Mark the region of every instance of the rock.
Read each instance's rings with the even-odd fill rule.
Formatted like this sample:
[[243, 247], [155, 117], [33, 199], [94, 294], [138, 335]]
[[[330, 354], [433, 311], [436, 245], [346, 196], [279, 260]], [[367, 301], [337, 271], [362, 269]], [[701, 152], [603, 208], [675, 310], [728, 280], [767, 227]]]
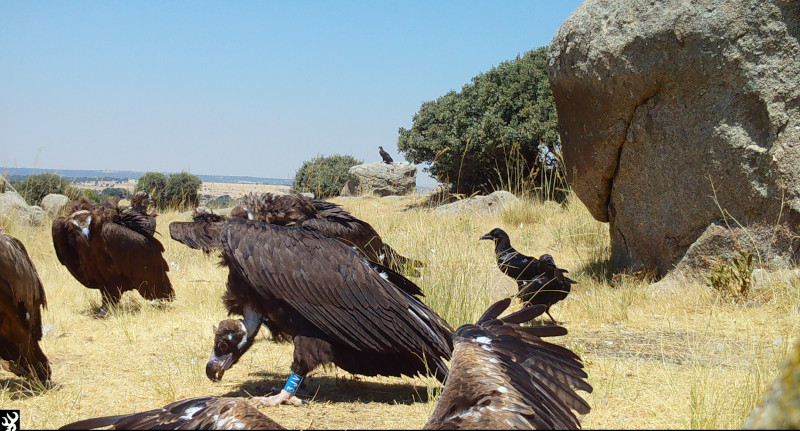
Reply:
[[373, 195], [381, 197], [391, 195], [406, 195], [416, 191], [416, 175], [417, 169], [415, 165], [410, 163], [395, 162], [390, 164], [379, 162], [374, 162], [354, 166], [349, 169], [346, 182], [339, 196], [350, 196]]
[[70, 199], [66, 196], [62, 194], [47, 194], [42, 200], [41, 207], [53, 218], [66, 204], [70, 202]]
[[800, 342], [796, 342], [782, 365], [782, 370], [773, 383], [769, 394], [753, 409], [743, 425], [743, 429], [800, 429]]
[[[563, 154], [569, 183], [596, 219], [610, 222], [612, 265], [617, 269], [655, 268], [663, 275], [678, 265], [695, 266], [700, 254], [687, 252], [693, 247], [717, 253], [706, 238], [725, 241], [727, 245], [751, 250], [770, 250], [762, 256], [764, 266], [778, 266], [797, 255], [800, 241], [796, 241], [800, 215], [800, 4], [796, 2], [779, 0], [685, 1], [587, 0], [565, 21], [550, 44], [548, 73], [558, 112]], [[778, 241], [773, 242], [773, 230], [780, 230]]]
[[315, 198], [315, 194], [310, 192], [303, 192], [299, 194], [301, 195], [308, 198], [313, 199]]
[[495, 191], [489, 195], [483, 196], [475, 196], [444, 205], [434, 209], [433, 213], [437, 215], [466, 214], [476, 214], [482, 216], [498, 215], [509, 205], [520, 200], [511, 193], [506, 191]]
[[15, 221], [34, 226], [38, 226], [42, 224], [44, 219], [44, 212], [39, 206], [28, 206], [24, 199], [16, 192], [12, 191], [8, 191], [0, 195], [0, 214], [4, 218], [9, 218]]

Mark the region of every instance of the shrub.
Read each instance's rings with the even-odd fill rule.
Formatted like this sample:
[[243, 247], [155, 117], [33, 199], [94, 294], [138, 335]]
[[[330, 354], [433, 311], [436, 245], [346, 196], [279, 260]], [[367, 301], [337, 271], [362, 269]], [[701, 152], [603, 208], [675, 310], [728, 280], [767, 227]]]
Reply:
[[538, 193], [542, 198], [565, 197], [566, 193], [555, 193], [559, 189], [566, 189], [565, 175], [559, 174], [560, 150], [556, 108], [546, 71], [547, 51], [544, 46], [513, 60], [502, 63], [488, 72], [477, 76], [459, 92], [451, 91], [434, 101], [425, 102], [414, 116], [411, 129], [399, 128], [398, 149], [410, 162], [431, 164], [424, 170], [430, 173], [440, 182], [449, 186], [452, 192], [469, 195], [475, 192], [488, 192], [498, 189], [505, 189], [517, 194], [539, 188], [549, 188]]
[[70, 180], [53, 173], [43, 173], [29, 176], [22, 181], [12, 185], [28, 204], [33, 205], [40, 205], [42, 198], [49, 194], [62, 194], [67, 196], [71, 199], [75, 198], [78, 194], [77, 190], [72, 187]]
[[120, 199], [129, 199], [132, 197], [132, 193], [128, 190], [124, 188], [109, 188], [102, 189], [101, 194], [104, 198], [109, 199], [119, 198]]
[[198, 193], [202, 184], [201, 178], [186, 172], [171, 174], [167, 180], [166, 186], [161, 197], [161, 208], [169, 207], [181, 210], [192, 209], [198, 206], [199, 200]]
[[139, 178], [135, 187], [134, 192], [144, 191], [152, 196], [155, 204], [158, 208], [164, 208], [163, 199], [163, 195], [167, 185], [167, 175], [157, 172], [147, 172]]
[[348, 169], [363, 162], [348, 155], [333, 155], [331, 156], [319, 156], [309, 161], [304, 162], [296, 174], [294, 180], [292, 187], [292, 191], [298, 193], [309, 192], [314, 193], [316, 197], [322, 198], [338, 196], [347, 179]]

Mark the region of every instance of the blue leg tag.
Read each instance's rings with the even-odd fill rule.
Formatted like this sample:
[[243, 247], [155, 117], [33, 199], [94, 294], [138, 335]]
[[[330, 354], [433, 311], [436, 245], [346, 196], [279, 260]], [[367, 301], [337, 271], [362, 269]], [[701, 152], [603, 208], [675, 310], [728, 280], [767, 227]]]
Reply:
[[292, 373], [286, 383], [284, 390], [292, 394], [296, 393], [303, 379], [303, 376], [293, 373]]

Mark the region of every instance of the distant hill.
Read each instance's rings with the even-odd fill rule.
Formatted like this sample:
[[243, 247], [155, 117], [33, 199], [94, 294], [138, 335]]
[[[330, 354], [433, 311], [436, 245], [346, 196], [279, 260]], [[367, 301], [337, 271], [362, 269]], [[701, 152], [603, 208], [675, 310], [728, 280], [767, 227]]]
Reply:
[[[92, 170], [66, 170], [31, 168], [1, 168], [0, 173], [4, 175], [10, 180], [15, 181], [22, 180], [31, 175], [35, 175], [45, 173], [54, 173], [60, 176], [76, 181], [99, 180], [136, 180], [144, 174], [144, 172], [128, 171]], [[278, 185], [291, 186], [294, 179], [272, 178], [265, 178], [245, 176], [230, 176], [202, 175], [194, 174], [204, 182], [255, 184]]]

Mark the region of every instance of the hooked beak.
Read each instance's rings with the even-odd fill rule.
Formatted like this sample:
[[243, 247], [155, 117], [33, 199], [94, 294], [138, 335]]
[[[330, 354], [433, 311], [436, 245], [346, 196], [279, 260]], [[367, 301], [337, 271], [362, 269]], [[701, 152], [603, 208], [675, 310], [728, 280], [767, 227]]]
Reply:
[[494, 238], [491, 234], [487, 233], [480, 237], [479, 240], [493, 240]]
[[206, 374], [211, 381], [217, 382], [222, 378], [225, 372], [233, 364], [233, 354], [229, 353], [220, 357], [213, 352], [206, 366]]
[[85, 227], [81, 229], [82, 236], [83, 235], [88, 241], [89, 237], [89, 227]]

